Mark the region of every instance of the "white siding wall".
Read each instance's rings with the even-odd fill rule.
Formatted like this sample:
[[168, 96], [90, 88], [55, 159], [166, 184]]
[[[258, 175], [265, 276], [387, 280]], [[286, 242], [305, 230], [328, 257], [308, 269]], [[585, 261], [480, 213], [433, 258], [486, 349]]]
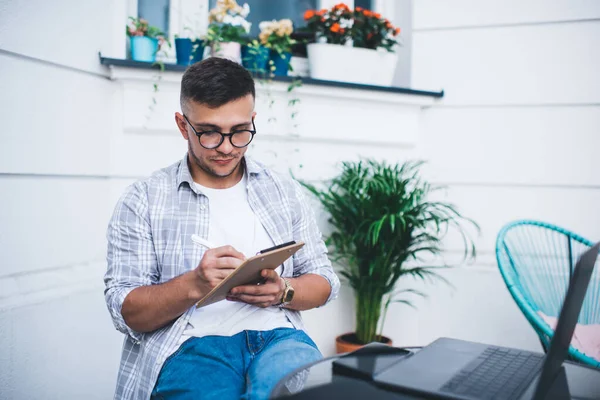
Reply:
[[592, 0], [520, 1], [491, 1], [464, 0], [449, 2], [430, 0], [416, 0], [414, 6], [412, 69], [412, 84], [416, 87], [445, 88], [445, 98], [423, 113], [418, 149], [421, 157], [429, 161], [428, 174], [435, 183], [448, 185], [447, 197], [481, 225], [482, 233], [477, 242], [480, 255], [475, 265], [448, 271], [446, 275], [456, 288], [452, 289], [441, 285], [429, 288], [430, 298], [420, 305], [417, 312], [398, 308], [396, 321], [388, 326], [388, 333], [404, 331], [407, 338], [421, 345], [443, 335], [539, 350], [537, 338], [514, 304], [498, 273], [493, 254], [495, 237], [501, 226], [516, 218], [533, 218], [559, 224], [592, 240], [600, 240], [600, 183], [598, 150], [600, 146], [600, 52], [600, 2]]
[[123, 37], [124, 11], [117, 30], [112, 16], [119, 13], [120, 2], [63, 0], [57, 1], [23, 1], [11, 0], [0, 4], [0, 195], [0, 378], [0, 399], [107, 399], [112, 397], [122, 338], [113, 328], [104, 303], [102, 273], [105, 268], [105, 232], [113, 201], [110, 197], [109, 160], [110, 137], [114, 124], [112, 106], [117, 92], [114, 84], [107, 79], [107, 71], [98, 63], [98, 51], [111, 55], [113, 39]]

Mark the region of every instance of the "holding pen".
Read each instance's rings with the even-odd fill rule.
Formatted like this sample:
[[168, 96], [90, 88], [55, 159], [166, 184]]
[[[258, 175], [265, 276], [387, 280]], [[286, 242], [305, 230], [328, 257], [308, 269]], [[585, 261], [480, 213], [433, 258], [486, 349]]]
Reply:
[[[191, 241], [192, 239], [193, 243], [200, 247], [204, 247], [208, 249], [213, 249], [219, 247], [217, 246], [211, 242], [205, 239], [204, 239], [198, 235], [194, 234], [191, 235]], [[243, 258], [246, 258], [245, 254]]]
[[216, 247], [216, 246], [207, 240], [199, 236], [200, 235], [193, 234], [192, 236], [191, 234], [191, 239], [196, 245], [205, 247], [208, 249], [212, 249]]

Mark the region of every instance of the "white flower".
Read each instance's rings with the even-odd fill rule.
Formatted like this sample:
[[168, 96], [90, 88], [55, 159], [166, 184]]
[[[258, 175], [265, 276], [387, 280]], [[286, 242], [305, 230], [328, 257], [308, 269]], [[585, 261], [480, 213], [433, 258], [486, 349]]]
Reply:
[[238, 16], [231, 17], [231, 19], [229, 23], [234, 26], [242, 26], [245, 20], [244, 19], [244, 18], [238, 15]]
[[344, 29], [346, 29], [351, 28], [353, 24], [353, 20], [345, 19], [341, 19], [340, 22], [340, 27]]
[[250, 11], [250, 8], [248, 4], [246, 2], [243, 6], [243, 11], [242, 9], [241, 15], [245, 18], [247, 17]]
[[287, 29], [291, 29], [293, 28], [293, 24], [291, 20], [289, 19], [283, 19], [279, 21], [279, 22], [281, 26]]
[[235, 22], [235, 18], [228, 14], [224, 16], [221, 22], [225, 23], [223, 24], [237, 25]]
[[251, 27], [251, 23], [245, 20], [243, 20], [242, 25], [247, 34], [248, 32], [249, 34]]
[[271, 21], [261, 21], [259, 25], [259, 29], [262, 31], [266, 30], [270, 28], [272, 23]]

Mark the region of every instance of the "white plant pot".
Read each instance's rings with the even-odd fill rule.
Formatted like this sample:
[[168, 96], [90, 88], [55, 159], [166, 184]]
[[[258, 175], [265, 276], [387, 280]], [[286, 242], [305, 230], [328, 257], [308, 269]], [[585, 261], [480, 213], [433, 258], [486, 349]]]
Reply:
[[220, 42], [212, 45], [211, 50], [211, 56], [216, 57], [226, 58], [241, 64], [241, 47], [240, 43], [234, 42]]
[[307, 46], [308, 58], [311, 78], [315, 79], [346, 82], [369, 85], [384, 86], [391, 87], [397, 63], [398, 55], [384, 50], [376, 50], [324, 43], [314, 43]]

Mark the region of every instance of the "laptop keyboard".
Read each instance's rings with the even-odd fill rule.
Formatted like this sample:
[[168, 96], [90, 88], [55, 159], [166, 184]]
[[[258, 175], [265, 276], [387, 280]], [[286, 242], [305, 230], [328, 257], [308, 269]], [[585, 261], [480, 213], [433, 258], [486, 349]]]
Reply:
[[479, 356], [448, 381], [441, 389], [442, 392], [448, 392], [465, 397], [481, 399], [516, 399], [541, 367], [544, 357], [530, 352], [490, 346]]

